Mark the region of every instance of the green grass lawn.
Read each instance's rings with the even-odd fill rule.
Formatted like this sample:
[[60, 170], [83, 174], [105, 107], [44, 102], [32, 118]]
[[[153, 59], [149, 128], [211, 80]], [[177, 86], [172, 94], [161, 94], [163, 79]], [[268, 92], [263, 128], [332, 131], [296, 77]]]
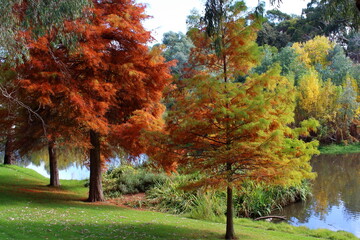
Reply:
[[320, 146], [319, 149], [322, 155], [323, 154], [343, 154], [356, 153], [360, 153], [360, 143], [356, 143], [354, 144], [350, 144], [346, 145], [340, 144], [333, 144]]
[[[23, 240], [30, 239], [38, 240], [45, 239], [107, 239], [111, 240], [120, 239], [148, 240], [153, 239], [222, 239], [225, 229], [225, 225], [221, 223], [216, 223], [190, 219], [178, 216], [148, 211], [142, 211], [123, 208], [106, 204], [94, 204], [82, 202], [86, 197], [87, 189], [83, 187], [83, 181], [61, 181], [62, 187], [58, 189], [46, 187], [48, 180], [32, 170], [14, 166], [8, 166], [0, 165], [0, 240], [19, 239]], [[246, 219], [237, 219], [235, 228], [239, 239], [268, 240], [275, 240], [338, 239], [358, 239], [351, 234], [344, 232], [332, 232], [328, 230], [309, 230], [303, 227], [294, 227], [287, 224], [275, 224], [264, 222], [256, 222]]]

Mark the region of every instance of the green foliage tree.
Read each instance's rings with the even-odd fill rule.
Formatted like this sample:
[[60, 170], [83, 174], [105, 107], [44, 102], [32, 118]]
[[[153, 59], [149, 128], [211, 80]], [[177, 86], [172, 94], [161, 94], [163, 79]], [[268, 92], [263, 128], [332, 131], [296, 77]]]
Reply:
[[358, 94], [354, 86], [358, 87], [357, 86], [352, 79], [348, 77], [345, 82], [344, 84], [343, 91], [338, 101], [340, 108], [337, 115], [338, 126], [338, 130], [340, 134], [340, 141], [348, 140], [348, 139], [352, 140], [350, 134], [349, 129], [350, 125], [352, 122], [360, 105], [358, 101], [357, 102]]
[[354, 78], [360, 84], [360, 78], [359, 74], [360, 70], [360, 65], [353, 62], [350, 58], [346, 56], [344, 49], [341, 46], [337, 45], [331, 50], [330, 49], [327, 59], [328, 64], [324, 67], [325, 66], [317, 66], [316, 68], [325, 82], [329, 78], [334, 84], [339, 86], [343, 84], [348, 76]]
[[[44, 0], [30, 0], [26, 1], [18, 0], [0, 0], [0, 38], [1, 46], [8, 55], [10, 60], [22, 60], [22, 54], [27, 51], [22, 37], [18, 35], [19, 31], [29, 30], [36, 36], [42, 36], [52, 29], [63, 29], [63, 24], [65, 20], [72, 20], [84, 16], [83, 8], [91, 6], [92, 2], [88, 0], [79, 0], [75, 1], [71, 0], [61, 0], [63, 1], [52, 0], [48, 1]], [[73, 35], [63, 33], [62, 31], [59, 31], [58, 40], [63, 43], [70, 42], [74, 42]]]
[[360, 33], [356, 31], [352, 31], [354, 32], [349, 33], [348, 38], [347, 47], [346, 51], [348, 56], [354, 61], [357, 63], [360, 63]]
[[289, 78], [290, 79], [294, 79], [294, 85], [297, 86], [299, 80], [303, 75], [307, 73], [307, 68], [305, 64], [298, 58], [299, 54], [296, 53], [295, 49], [288, 47], [283, 48], [279, 50], [274, 47], [267, 45], [260, 47], [262, 54], [262, 59], [260, 65], [251, 70], [259, 74], [265, 73], [268, 70], [275, 64], [279, 64], [281, 68], [281, 75]]
[[327, 0], [312, 0], [302, 12], [301, 16], [292, 15], [292, 16], [287, 15], [277, 10], [269, 10], [266, 15], [267, 21], [263, 23], [263, 28], [259, 33], [257, 41], [260, 45], [267, 44], [281, 48], [286, 46], [290, 43], [308, 41], [318, 35], [323, 35], [328, 37], [332, 40], [343, 46], [347, 45], [349, 41], [349, 28], [354, 32], [358, 31], [360, 20], [360, 16], [353, 2], [351, 1]]
[[[322, 17], [327, 18], [331, 18], [335, 16], [339, 16], [343, 18], [343, 19], [347, 19], [347, 23], [353, 28], [358, 29], [360, 21], [359, 10], [360, 12], [360, 1], [358, 0], [342, 1], [344, 0], [313, 0], [310, 2], [310, 6], [313, 4], [321, 5], [325, 8], [323, 12], [321, 13]], [[278, 4], [279, 5], [281, 4], [283, 0], [269, 0], [272, 5]]]
[[188, 63], [190, 51], [193, 46], [193, 45], [191, 41], [187, 36], [180, 32], [176, 33], [171, 31], [170, 32], [164, 33], [162, 43], [166, 46], [163, 52], [164, 58], [165, 56], [166, 61], [169, 61], [176, 60], [176, 65], [171, 68], [173, 74], [180, 76], [184, 75], [185, 71], [184, 69]]

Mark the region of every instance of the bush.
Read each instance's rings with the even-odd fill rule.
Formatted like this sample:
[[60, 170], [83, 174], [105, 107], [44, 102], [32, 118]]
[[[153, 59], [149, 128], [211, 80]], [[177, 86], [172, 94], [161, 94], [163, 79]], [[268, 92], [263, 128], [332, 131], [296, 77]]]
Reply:
[[113, 198], [118, 197], [125, 194], [129, 194], [144, 193], [157, 184], [163, 184], [167, 178], [167, 176], [163, 174], [157, 174], [149, 172], [147, 169], [141, 168], [135, 168], [129, 165], [123, 165], [117, 168], [109, 169], [103, 176], [103, 189], [105, 197], [109, 198]]
[[188, 213], [195, 204], [196, 196], [196, 191], [185, 191], [182, 187], [189, 183], [192, 177], [183, 175], [179, 175], [167, 178], [163, 184], [157, 184], [151, 189], [147, 193], [147, 198], [151, 204], [158, 210], [175, 214], [179, 214]]
[[216, 191], [208, 192], [204, 192], [198, 191], [195, 198], [194, 205], [192, 206], [188, 215], [191, 218], [208, 220], [216, 222], [225, 222], [226, 202], [226, 194]]
[[[226, 196], [225, 192], [217, 191], [206, 191], [200, 189], [189, 191], [185, 191], [182, 187], [188, 184], [195, 179], [194, 176], [189, 176], [179, 175], [173, 178], [169, 178], [162, 184], [157, 184], [147, 192], [147, 198], [156, 209], [164, 212], [168, 212], [176, 214], [186, 214], [190, 217], [198, 219], [204, 219], [214, 221], [223, 221], [226, 209]], [[278, 186], [268, 186], [249, 181], [242, 185], [242, 187], [234, 193], [234, 209], [237, 216], [250, 217], [257, 217], [270, 214], [274, 210], [293, 202], [300, 200], [305, 200], [307, 196], [310, 192], [309, 183], [305, 182], [299, 186], [286, 187]]]
[[302, 200], [305, 200], [310, 193], [310, 184], [308, 181], [304, 181], [301, 185], [295, 186], [286, 187], [282, 186], [268, 186], [250, 181], [243, 183], [242, 187], [236, 195], [234, 201], [235, 209], [238, 216], [249, 217], [257, 217], [261, 216], [268, 215], [275, 209], [280, 209], [290, 203]]

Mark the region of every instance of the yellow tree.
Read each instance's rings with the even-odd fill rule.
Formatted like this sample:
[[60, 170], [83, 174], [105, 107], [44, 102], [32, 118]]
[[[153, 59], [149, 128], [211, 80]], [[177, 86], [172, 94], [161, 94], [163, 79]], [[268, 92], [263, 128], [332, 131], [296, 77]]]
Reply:
[[[335, 134], [337, 113], [339, 109], [339, 104], [338, 102], [341, 88], [333, 84], [330, 79], [325, 82], [322, 81], [318, 73], [314, 68], [310, 68], [308, 72], [299, 79], [299, 85], [297, 88], [297, 92], [298, 96], [296, 118], [297, 122], [310, 118], [314, 118], [319, 121], [322, 127], [322, 131], [320, 131], [320, 139], [332, 138], [331, 136]], [[327, 126], [332, 126], [330, 128]]]
[[222, 189], [227, 191], [226, 232], [225, 239], [236, 239], [233, 224], [233, 190], [240, 187], [242, 182], [248, 179], [285, 184], [298, 183], [303, 179], [312, 177], [309, 161], [312, 154], [316, 153], [317, 142], [305, 143], [297, 138], [302, 134], [306, 134], [309, 127], [314, 126], [314, 121], [303, 122], [301, 128], [292, 129], [288, 126], [294, 121], [293, 116], [295, 92], [291, 83], [284, 77], [280, 77], [280, 66], [275, 66], [263, 75], [250, 75], [243, 84], [235, 81], [240, 74], [248, 73], [249, 69], [256, 64], [257, 47], [255, 43], [257, 22], [252, 16], [245, 18], [240, 17], [246, 8], [242, 2], [209, 0], [206, 5], [205, 21], [200, 24], [199, 28], [190, 30], [190, 34], [195, 46], [191, 54], [191, 59], [196, 67], [191, 78], [184, 80], [176, 95], [176, 101], [167, 115], [165, 132], [150, 133], [147, 140], [158, 144], [148, 154], [169, 171], [174, 170], [179, 166], [192, 172], [202, 172], [202, 178], [192, 187], [205, 186]]
[[327, 56], [329, 52], [329, 51], [333, 49], [335, 45], [329, 39], [324, 36], [316, 36], [315, 38], [304, 43], [294, 43], [293, 46], [292, 46], [299, 55], [300, 60], [306, 64], [308, 67], [313, 66], [317, 64], [322, 64], [320, 65], [325, 66], [329, 64], [327, 60]]

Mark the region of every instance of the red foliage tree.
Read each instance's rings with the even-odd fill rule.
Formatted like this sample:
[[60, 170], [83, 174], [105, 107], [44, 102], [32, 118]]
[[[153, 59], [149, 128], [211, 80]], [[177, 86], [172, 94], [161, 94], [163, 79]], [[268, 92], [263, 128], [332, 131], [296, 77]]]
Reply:
[[49, 34], [29, 43], [31, 60], [21, 66], [19, 71], [23, 73], [19, 83], [31, 96], [41, 108], [42, 116], [48, 115], [45, 120], [48, 130], [48, 139], [51, 144], [52, 138], [69, 139], [73, 142], [71, 136], [75, 134], [77, 143], [81, 139], [80, 145], [90, 147], [90, 188], [88, 201], [102, 201], [101, 171], [103, 160], [113, 157], [116, 149], [121, 148], [133, 155], [141, 154], [144, 150], [144, 145], [138, 141], [141, 129], [154, 127], [162, 123], [158, 120], [164, 109], [159, 102], [162, 96], [162, 92], [170, 77], [168, 73], [169, 64], [164, 63], [160, 49], [149, 50], [147, 44], [151, 39], [150, 33], [143, 28], [141, 21], [147, 17], [144, 13], [144, 6], [136, 4], [133, 0], [119, 0], [115, 1], [93, 1], [93, 8], [85, 10], [90, 18], [65, 22], [65, 32], [77, 33], [78, 39], [78, 46], [76, 50], [67, 49], [62, 43], [54, 44], [51, 40], [55, 32]]

